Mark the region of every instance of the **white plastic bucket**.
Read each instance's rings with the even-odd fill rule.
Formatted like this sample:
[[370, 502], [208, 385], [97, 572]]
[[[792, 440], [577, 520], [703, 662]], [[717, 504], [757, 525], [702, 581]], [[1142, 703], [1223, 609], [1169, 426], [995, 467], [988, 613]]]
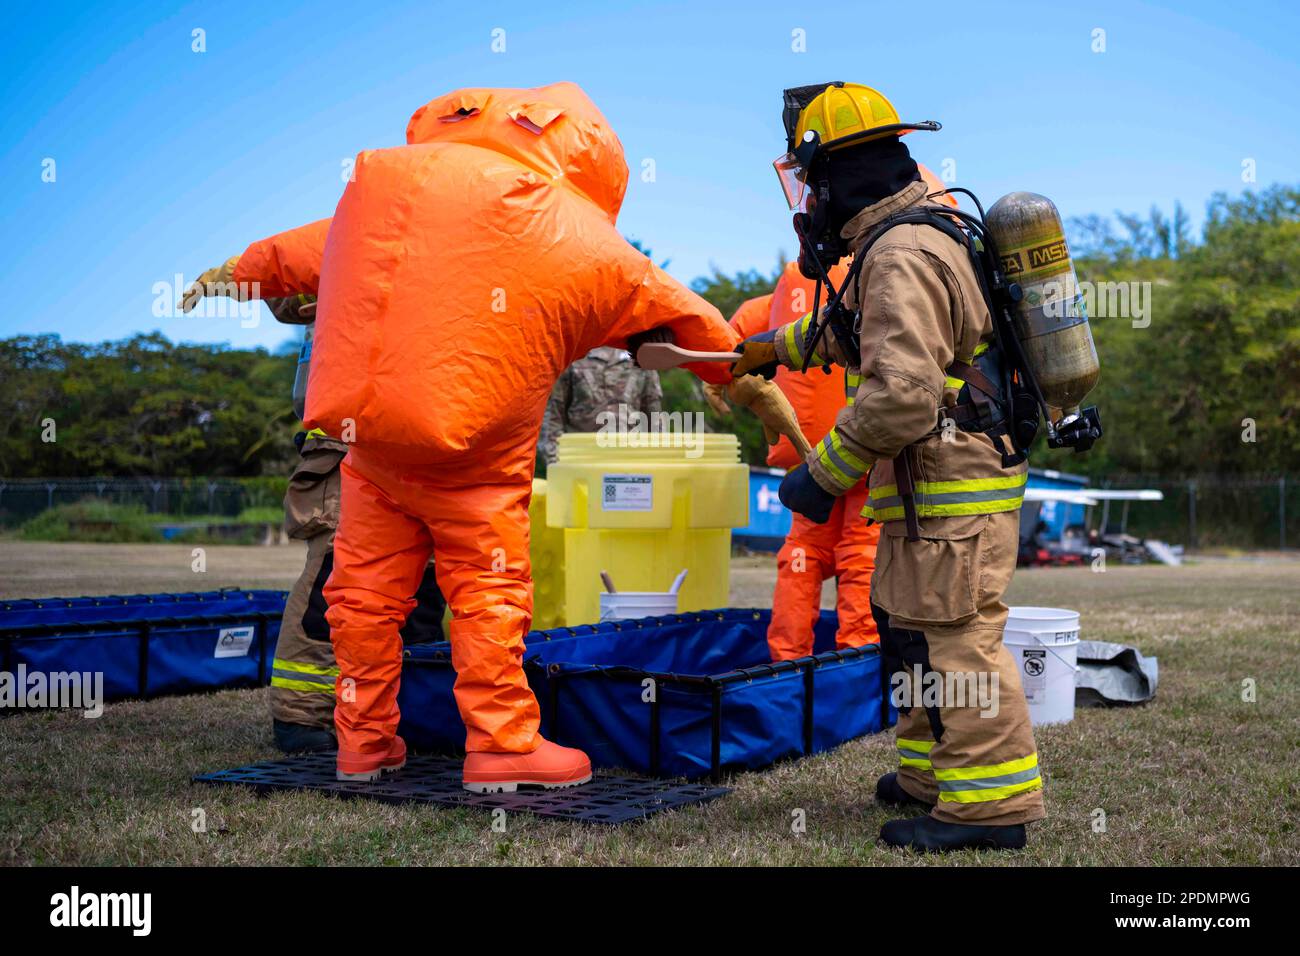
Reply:
[[672, 591], [666, 592], [640, 592], [620, 591], [615, 593], [601, 592], [599, 604], [601, 622], [673, 614], [678, 612], [678, 594]]
[[1011, 607], [1004, 633], [1004, 641], [1016, 664], [1034, 725], [1070, 722], [1074, 717], [1075, 679], [1080, 629], [1078, 612], [1066, 609], [1039, 607]]

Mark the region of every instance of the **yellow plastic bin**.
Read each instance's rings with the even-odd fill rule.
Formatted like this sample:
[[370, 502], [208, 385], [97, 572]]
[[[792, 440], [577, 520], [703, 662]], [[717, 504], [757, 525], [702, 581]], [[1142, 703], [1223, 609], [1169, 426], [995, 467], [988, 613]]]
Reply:
[[600, 570], [607, 570], [619, 591], [667, 591], [682, 568], [689, 572], [679, 593], [678, 611], [726, 607], [728, 603], [731, 529], [748, 524], [748, 468], [740, 462], [738, 438], [729, 434], [645, 434], [565, 433], [559, 441], [557, 462], [547, 470], [546, 523], [549, 529], [563, 529], [563, 615], [566, 626], [599, 621]]
[[533, 629], [542, 630], [565, 625], [564, 610], [565, 564], [564, 545], [564, 533], [562, 529], [548, 527], [546, 521], [547, 481], [534, 478], [529, 510], [530, 530], [530, 560], [534, 585]]

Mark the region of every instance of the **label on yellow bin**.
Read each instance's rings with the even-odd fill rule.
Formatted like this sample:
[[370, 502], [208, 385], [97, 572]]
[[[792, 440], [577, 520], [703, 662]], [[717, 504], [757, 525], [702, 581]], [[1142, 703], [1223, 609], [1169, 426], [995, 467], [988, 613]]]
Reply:
[[653, 507], [653, 476], [646, 474], [603, 474], [602, 479], [602, 511], [651, 511]]

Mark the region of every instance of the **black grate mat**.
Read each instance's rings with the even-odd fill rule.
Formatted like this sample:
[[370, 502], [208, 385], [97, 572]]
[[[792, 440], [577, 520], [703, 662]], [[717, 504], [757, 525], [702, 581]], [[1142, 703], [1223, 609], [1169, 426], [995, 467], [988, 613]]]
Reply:
[[514, 793], [475, 794], [462, 789], [460, 757], [410, 756], [403, 770], [386, 774], [374, 783], [337, 781], [335, 777], [335, 757], [332, 753], [300, 756], [196, 775], [192, 778], [195, 783], [251, 786], [260, 793], [295, 790], [323, 791], [343, 798], [361, 798], [393, 803], [422, 803], [448, 807], [501, 808], [511, 812], [590, 823], [620, 824], [646, 818], [661, 811], [708, 802], [730, 792], [730, 788], [595, 774], [591, 782], [580, 786], [556, 790], [522, 789]]

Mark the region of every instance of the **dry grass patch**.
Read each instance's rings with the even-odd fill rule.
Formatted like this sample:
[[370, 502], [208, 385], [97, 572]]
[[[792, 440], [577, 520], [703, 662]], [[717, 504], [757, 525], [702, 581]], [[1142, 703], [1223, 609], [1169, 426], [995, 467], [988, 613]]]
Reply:
[[[734, 794], [705, 807], [675, 812], [618, 829], [511, 817], [505, 834], [492, 833], [489, 814], [336, 800], [308, 793], [258, 798], [247, 791], [191, 786], [190, 774], [264, 759], [273, 753], [264, 691], [242, 691], [110, 705], [99, 721], [67, 713], [22, 714], [0, 720], [0, 864], [341, 864], [736, 865], [833, 864], [1296, 865], [1299, 861], [1300, 770], [1293, 758], [1300, 746], [1300, 562], [1212, 561], [1180, 569], [1115, 567], [1101, 575], [1069, 568], [1021, 572], [1013, 584], [1011, 601], [1080, 608], [1086, 637], [1126, 642], [1160, 658], [1161, 682], [1157, 703], [1143, 708], [1081, 711], [1071, 725], [1041, 729], [1037, 738], [1047, 777], [1048, 820], [1034, 828], [1027, 852], [1006, 856], [967, 852], [939, 860], [917, 858], [875, 846], [874, 835], [889, 814], [872, 802], [875, 777], [892, 766], [889, 735], [854, 741], [836, 752], [733, 778]], [[770, 558], [740, 559], [732, 602], [738, 606], [768, 601], [773, 580]], [[1256, 681], [1257, 703], [1241, 701], [1242, 681]], [[190, 829], [195, 808], [206, 813], [206, 833]], [[791, 832], [797, 810], [807, 819], [806, 833]], [[1105, 832], [1093, 832], [1096, 811], [1105, 812]]]

